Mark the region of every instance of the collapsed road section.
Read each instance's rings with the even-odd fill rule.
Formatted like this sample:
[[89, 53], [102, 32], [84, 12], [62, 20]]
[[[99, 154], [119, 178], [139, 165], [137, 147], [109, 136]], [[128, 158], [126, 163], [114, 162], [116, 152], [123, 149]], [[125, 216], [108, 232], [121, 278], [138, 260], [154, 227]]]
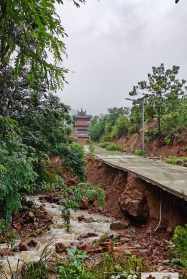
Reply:
[[155, 221], [155, 230], [164, 226], [170, 231], [172, 231], [176, 225], [187, 223], [187, 169], [182, 167], [175, 166], [171, 166], [162, 162], [131, 155], [126, 155], [122, 153], [116, 154], [109, 153], [105, 151], [99, 150], [94, 158], [89, 157], [87, 167], [87, 175], [90, 182], [99, 184], [104, 187], [106, 192], [107, 208], [108, 211], [117, 217], [126, 216], [136, 223], [146, 223]]

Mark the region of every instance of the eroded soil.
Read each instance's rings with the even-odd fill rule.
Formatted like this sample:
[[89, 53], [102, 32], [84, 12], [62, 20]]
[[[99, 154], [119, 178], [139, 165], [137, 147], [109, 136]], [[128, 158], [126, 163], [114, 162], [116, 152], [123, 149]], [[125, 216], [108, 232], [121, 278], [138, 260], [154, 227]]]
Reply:
[[128, 229], [120, 232], [120, 235], [125, 238], [125, 244], [120, 249], [128, 249], [134, 253], [143, 257], [147, 261], [149, 265], [153, 266], [155, 270], [168, 270], [168, 264], [170, 256], [170, 241], [174, 228], [179, 224], [187, 224], [187, 204], [181, 200], [155, 187], [131, 174], [115, 169], [92, 157], [88, 157], [87, 162], [87, 178], [90, 183], [101, 185], [106, 193], [106, 205], [103, 213], [109, 216], [113, 216], [121, 221], [120, 222], [129, 224]]
[[[7, 262], [7, 255], [12, 269], [15, 270], [19, 259], [22, 265], [29, 262], [38, 261], [46, 245], [50, 245], [50, 255], [49, 262], [61, 261], [66, 257], [68, 248], [76, 247], [87, 252], [89, 261], [93, 264], [98, 261], [101, 253], [106, 252], [112, 253], [117, 256], [134, 254], [142, 257], [149, 271], [179, 271], [181, 274], [186, 272], [181, 269], [172, 267], [170, 263], [170, 241], [174, 227], [178, 224], [182, 224], [187, 222], [186, 216], [183, 215], [185, 204], [179, 203], [178, 199], [174, 198], [168, 194], [159, 191], [132, 175], [112, 168], [93, 158], [89, 157], [87, 161], [87, 178], [89, 182], [99, 185], [105, 190], [106, 196], [106, 203], [104, 209], [99, 208], [96, 202], [84, 210], [71, 211], [71, 223], [70, 232], [67, 232], [62, 214], [61, 202], [63, 198], [60, 192], [42, 194], [37, 196], [27, 197], [26, 201], [22, 210], [13, 218], [12, 225], [18, 236], [11, 248], [4, 238], [4, 243], [0, 245], [0, 263], [10, 278], [10, 271]], [[160, 215], [161, 196], [162, 198], [162, 214]], [[54, 273], [52, 278], [56, 278]]]

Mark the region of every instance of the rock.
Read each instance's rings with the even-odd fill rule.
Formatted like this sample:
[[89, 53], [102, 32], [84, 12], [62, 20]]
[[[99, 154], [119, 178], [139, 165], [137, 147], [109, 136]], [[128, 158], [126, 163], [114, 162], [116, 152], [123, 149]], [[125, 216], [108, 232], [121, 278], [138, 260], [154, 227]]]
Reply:
[[113, 252], [118, 255], [132, 255], [131, 251], [124, 245], [120, 245], [122, 246], [118, 246], [113, 248]]
[[95, 219], [91, 218], [93, 217], [85, 218], [82, 214], [81, 216], [77, 216], [79, 217], [77, 218], [79, 222], [89, 223], [96, 222]]
[[100, 245], [102, 248], [103, 252], [110, 252], [110, 254], [113, 250], [113, 243], [111, 239], [108, 239], [108, 240], [102, 243], [100, 243]]
[[110, 224], [110, 229], [113, 230], [123, 230], [127, 228], [128, 228], [129, 224], [128, 220], [127, 222], [115, 222]]
[[141, 245], [137, 243], [136, 243], [132, 246], [134, 246], [134, 248], [138, 249], [142, 249], [142, 245]]
[[32, 219], [36, 218], [35, 217], [34, 213], [31, 211], [28, 213], [28, 216]]
[[14, 255], [13, 251], [9, 248], [5, 248], [0, 250], [0, 256], [2, 257], [4, 257], [7, 256], [5, 257], [9, 256], [13, 256]]
[[66, 245], [61, 242], [59, 242], [55, 244], [55, 249], [56, 253], [61, 253], [66, 252], [67, 247], [65, 246]]
[[52, 203], [59, 204], [60, 199], [61, 198], [53, 194], [48, 194], [50, 195], [47, 195], [39, 197], [39, 198], [40, 201], [44, 201], [45, 203], [45, 201], [49, 203]]
[[149, 215], [149, 209], [147, 200], [145, 192], [145, 186], [143, 182], [135, 176], [133, 175], [129, 175], [126, 187], [119, 199], [119, 205], [122, 211], [126, 215], [133, 221], [137, 223], [146, 223], [148, 219]]
[[96, 237], [99, 236], [95, 233], [88, 232], [88, 233], [80, 235], [78, 238], [78, 240], [88, 238]]
[[86, 218], [82, 215], [81, 216], [77, 216], [79, 217], [77, 218], [79, 222], [85, 222]]
[[23, 224], [28, 224], [36, 222], [35, 221], [35, 214], [31, 211], [30, 211], [23, 216], [23, 220], [20, 222]]
[[28, 251], [29, 250], [27, 244], [24, 242], [20, 242], [19, 246], [17, 247], [19, 247], [19, 251]]
[[91, 244], [87, 243], [81, 243], [76, 247], [79, 249], [86, 252], [86, 253], [91, 254], [99, 254], [103, 252], [103, 248], [101, 247], [93, 247]]
[[26, 244], [30, 247], [35, 248], [37, 245], [38, 244], [37, 241], [36, 241], [33, 239], [32, 239]]
[[80, 209], [87, 210], [89, 207], [89, 201], [87, 197], [84, 197], [81, 202]]
[[91, 245], [87, 243], [79, 243], [77, 247], [79, 249], [87, 252], [90, 251], [91, 247]]
[[14, 223], [13, 221], [13, 225], [12, 223], [13, 228], [17, 230], [18, 231], [19, 231], [23, 228], [22, 227], [20, 223]]

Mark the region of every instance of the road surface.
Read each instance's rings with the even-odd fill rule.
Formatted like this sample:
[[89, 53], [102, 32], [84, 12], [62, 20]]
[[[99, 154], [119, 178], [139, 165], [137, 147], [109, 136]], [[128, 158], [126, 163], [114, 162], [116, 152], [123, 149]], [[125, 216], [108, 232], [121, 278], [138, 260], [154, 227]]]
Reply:
[[187, 168], [184, 167], [171, 165], [159, 160], [155, 160], [133, 155], [129, 155], [125, 153], [117, 153], [109, 152], [100, 148], [96, 148], [95, 154], [98, 159], [109, 165], [113, 167], [124, 171], [128, 171], [135, 174], [144, 180], [152, 184], [157, 186], [166, 191], [174, 195], [187, 201]]

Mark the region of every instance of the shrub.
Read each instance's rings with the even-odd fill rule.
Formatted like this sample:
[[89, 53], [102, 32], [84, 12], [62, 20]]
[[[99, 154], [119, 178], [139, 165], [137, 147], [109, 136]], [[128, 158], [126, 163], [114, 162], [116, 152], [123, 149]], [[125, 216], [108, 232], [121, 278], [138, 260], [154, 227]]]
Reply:
[[122, 151], [122, 147], [121, 149], [120, 145], [113, 143], [111, 143], [106, 146], [106, 150], [111, 151]]
[[150, 142], [158, 138], [159, 134], [159, 133], [158, 129], [149, 129], [151, 130], [147, 130], [145, 133], [145, 140], [146, 142]]
[[135, 155], [138, 156], [145, 156], [145, 151], [142, 149], [136, 149], [134, 152]]
[[127, 256], [123, 255], [119, 257], [114, 256], [109, 254], [104, 254], [100, 263], [93, 268], [92, 270], [95, 279], [103, 279], [103, 274], [105, 274], [105, 279], [118, 278], [135, 278], [139, 277], [140, 273], [141, 272], [145, 271], [146, 267], [144, 266], [143, 261], [142, 259], [132, 255]]
[[107, 142], [102, 142], [98, 144], [100, 145], [99, 146], [102, 148], [105, 148], [111, 143]]
[[84, 181], [85, 177], [84, 160], [84, 152], [83, 148], [80, 144], [76, 143], [73, 143], [69, 144], [60, 144], [56, 146], [53, 150], [53, 155], [59, 155], [61, 158], [65, 167], [70, 168], [74, 174], [75, 175], [79, 177], [80, 181]]
[[147, 269], [143, 263], [142, 259], [132, 255], [128, 256], [122, 256], [118, 257], [108, 254], [102, 255], [101, 261], [96, 265], [90, 268], [85, 265], [84, 262], [86, 258], [86, 253], [82, 252], [75, 248], [76, 249], [68, 249], [68, 260], [64, 263], [60, 265], [58, 271], [59, 275], [59, 279], [101, 279], [106, 278], [104, 279], [119, 278], [131, 278], [135, 279], [140, 277], [140, 273], [146, 270], [147, 272]]
[[187, 157], [181, 157], [173, 156], [169, 156], [166, 160], [167, 163], [175, 165], [181, 165], [181, 166], [185, 165], [186, 162], [187, 164]]
[[172, 240], [174, 244], [173, 252], [173, 256], [177, 259], [175, 261], [173, 261], [186, 268], [187, 268], [187, 225], [183, 226], [177, 226], [174, 233]]
[[95, 142], [100, 141], [100, 140], [104, 134], [105, 130], [105, 124], [104, 119], [98, 117], [94, 117], [92, 121], [89, 129], [89, 133], [91, 140]]
[[105, 198], [105, 194], [103, 190], [97, 186], [89, 184], [90, 183], [81, 183], [77, 185], [77, 186], [65, 188], [64, 190], [65, 202], [65, 207], [67, 208], [71, 208], [76, 209], [80, 208], [81, 203], [83, 199], [83, 198], [87, 198], [90, 203], [94, 202], [95, 200], [97, 201], [99, 206], [103, 207], [104, 206]]
[[169, 145], [171, 145], [173, 142], [172, 136], [170, 135], [165, 137], [164, 138], [164, 144]]
[[122, 151], [122, 149], [120, 145], [115, 143], [105, 142], [103, 142], [98, 145], [103, 148], [104, 148], [109, 151]]
[[127, 136], [128, 133], [129, 121], [127, 117], [123, 115], [120, 115], [117, 119], [115, 123], [115, 124], [112, 129], [111, 136], [113, 138], [119, 138], [123, 136]]
[[58, 268], [58, 271], [59, 279], [94, 279], [94, 278], [88, 268], [84, 265], [84, 261], [86, 257], [86, 256], [85, 252], [83, 252], [77, 249], [71, 248], [73, 249], [68, 249], [68, 260], [60, 265]]

